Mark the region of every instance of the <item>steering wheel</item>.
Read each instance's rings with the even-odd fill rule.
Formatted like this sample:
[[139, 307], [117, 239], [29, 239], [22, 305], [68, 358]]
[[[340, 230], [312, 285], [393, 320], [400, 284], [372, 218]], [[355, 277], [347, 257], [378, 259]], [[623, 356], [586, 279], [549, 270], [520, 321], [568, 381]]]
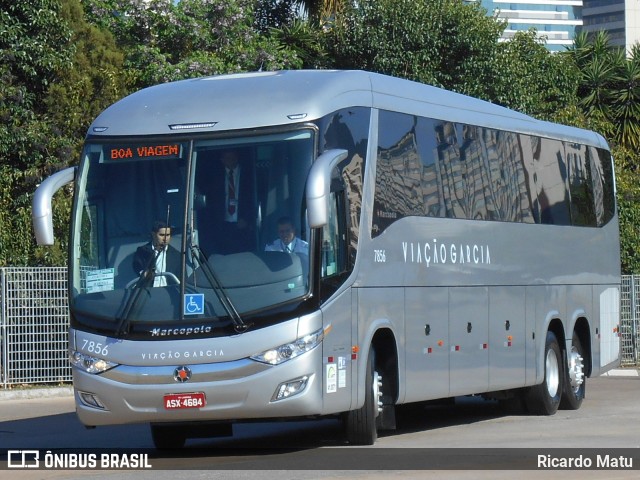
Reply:
[[[179, 279], [176, 276], [176, 275], [171, 272], [163, 272], [159, 273], [155, 273], [155, 277], [153, 278], [159, 277], [163, 277], [167, 279], [169, 279], [173, 282], [172, 285], [179, 285], [180, 283]], [[125, 288], [130, 288], [138, 283], [141, 277], [142, 276], [140, 276], [136, 278], [127, 283]]]

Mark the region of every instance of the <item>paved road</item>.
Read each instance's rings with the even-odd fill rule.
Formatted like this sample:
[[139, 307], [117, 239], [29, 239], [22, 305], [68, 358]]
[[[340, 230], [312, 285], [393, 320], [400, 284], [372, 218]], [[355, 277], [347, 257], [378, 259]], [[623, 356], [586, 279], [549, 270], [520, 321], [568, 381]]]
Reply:
[[[0, 469], [0, 479], [72, 478], [176, 480], [198, 478], [248, 479], [276, 477], [280, 480], [303, 478], [393, 478], [402, 479], [424, 478], [431, 473], [436, 478], [513, 478], [513, 472], [484, 470], [487, 461], [501, 469], [505, 448], [532, 448], [522, 452], [526, 460], [541, 453], [562, 456], [565, 448], [573, 448], [571, 455], [582, 452], [587, 455], [620, 453], [635, 460], [634, 470], [564, 471], [527, 471], [517, 475], [523, 478], [593, 478], [640, 479], [640, 376], [629, 377], [603, 377], [588, 380], [586, 400], [579, 411], [560, 411], [553, 417], [505, 415], [496, 404], [473, 398], [457, 399], [455, 406], [430, 406], [411, 420], [411, 425], [391, 434], [382, 435], [374, 447], [360, 450], [345, 446], [340, 423], [332, 420], [286, 423], [260, 423], [236, 426], [233, 438], [188, 440], [186, 452], [159, 455], [154, 449], [148, 427], [144, 425], [102, 427], [92, 430], [84, 429], [73, 413], [73, 402], [71, 397], [0, 400], [0, 449], [39, 449], [66, 453], [89, 447], [99, 455], [113, 448], [125, 448], [132, 452], [147, 453], [151, 464], [162, 471], [82, 471], [40, 470], [31, 472]], [[453, 465], [462, 465], [465, 470], [431, 470]], [[405, 470], [410, 465], [419, 465], [420, 471]], [[314, 470], [300, 472], [312, 465]], [[265, 447], [278, 449], [265, 451]]]

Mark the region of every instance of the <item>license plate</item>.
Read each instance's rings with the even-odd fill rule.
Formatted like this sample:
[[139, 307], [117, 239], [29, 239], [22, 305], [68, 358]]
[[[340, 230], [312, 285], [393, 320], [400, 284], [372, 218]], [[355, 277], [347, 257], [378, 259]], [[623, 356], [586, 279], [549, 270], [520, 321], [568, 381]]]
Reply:
[[167, 410], [177, 409], [198, 408], [203, 408], [206, 404], [206, 398], [204, 392], [197, 392], [191, 393], [170, 394], [164, 395], [164, 405]]

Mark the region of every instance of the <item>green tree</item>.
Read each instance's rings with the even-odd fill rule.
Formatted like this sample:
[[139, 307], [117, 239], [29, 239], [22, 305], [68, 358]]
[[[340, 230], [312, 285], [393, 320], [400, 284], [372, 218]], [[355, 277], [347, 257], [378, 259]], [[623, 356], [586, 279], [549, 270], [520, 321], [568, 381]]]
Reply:
[[345, 0], [299, 0], [294, 2], [300, 6], [313, 23], [324, 24], [333, 21], [342, 10], [348, 2]]
[[487, 80], [492, 77], [497, 41], [503, 29], [503, 24], [486, 15], [486, 11], [477, 4], [464, 5], [460, 0], [437, 0], [429, 2], [416, 2], [412, 0], [363, 0], [356, 2], [347, 2], [338, 13], [329, 33], [329, 47], [337, 67], [362, 69], [410, 79], [485, 98]]
[[54, 248], [36, 248], [31, 223], [31, 202], [35, 188], [42, 178], [68, 165], [76, 163], [80, 144], [95, 113], [120, 96], [123, 89], [117, 55], [110, 51], [116, 46], [109, 37], [86, 24], [79, 0], [36, 0], [29, 2], [17, 2], [0, 10], [0, 119], [0, 243], [0, 265], [63, 265], [66, 259], [68, 224], [71, 194], [69, 189], [55, 196], [54, 225], [58, 242]]
[[640, 272], [640, 171], [638, 167], [640, 163], [640, 155], [637, 151], [617, 145], [612, 151], [615, 159], [617, 187], [617, 194], [620, 229], [621, 266], [623, 274], [636, 274]]
[[134, 87], [139, 88], [163, 82], [206, 75], [261, 70], [274, 70], [288, 68], [299, 68], [304, 64], [296, 50], [281, 44], [268, 27], [266, 32], [260, 30], [261, 25], [256, 18], [256, 0], [217, 0], [213, 1], [185, 0], [175, 3], [171, 0], [151, 0], [147, 2], [136, 0], [90, 0], [84, 3], [87, 18], [93, 23], [111, 31], [126, 54], [125, 66], [134, 76]]
[[634, 46], [628, 57], [624, 49], [611, 46], [610, 38], [606, 32], [599, 32], [591, 36], [583, 33], [576, 36], [573, 46], [564, 54], [574, 62], [580, 72], [578, 92], [581, 115], [589, 125], [595, 125], [593, 129], [603, 134], [611, 144], [616, 167], [618, 206], [620, 226], [621, 254], [621, 264], [623, 273], [640, 273], [640, 172], [638, 168], [640, 161], [638, 150], [640, 146], [640, 46]]
[[623, 145], [636, 150], [640, 147], [640, 46], [637, 44], [632, 47], [630, 58], [626, 59], [620, 66], [614, 77], [614, 87], [611, 92], [612, 96], [613, 111], [612, 113], [617, 125], [616, 136], [619, 142]]
[[30, 205], [31, 195], [42, 172], [49, 166], [58, 163], [58, 155], [68, 147], [68, 142], [47, 122], [46, 95], [58, 72], [71, 66], [74, 50], [70, 42], [72, 32], [62, 17], [60, 1], [52, 0], [35, 0], [31, 2], [17, 2], [3, 7], [0, 13], [0, 238], [0, 265], [25, 265], [29, 263], [34, 247], [30, 216]]
[[316, 68], [326, 68], [331, 66], [332, 61], [325, 48], [324, 35], [321, 29], [315, 27], [308, 21], [297, 18], [292, 20], [289, 24], [283, 25], [278, 28], [271, 28], [269, 33], [282, 48], [292, 51], [300, 60], [300, 67], [313, 69]]
[[[131, 75], [123, 70], [124, 54], [117, 48], [113, 36], [107, 30], [101, 30], [87, 22], [80, 1], [62, 1], [62, 15], [73, 32], [71, 40], [75, 50], [72, 67], [59, 71], [56, 80], [47, 91], [46, 106], [48, 118], [55, 127], [73, 140], [77, 153], [90, 123], [107, 106], [123, 97], [130, 91]], [[67, 163], [75, 163], [78, 159], [74, 157], [72, 161]]]
[[632, 149], [640, 148], [640, 46], [634, 46], [628, 58], [624, 49], [612, 46], [609, 35], [602, 31], [592, 36], [582, 33], [576, 36], [573, 46], [566, 54], [575, 64], [580, 72], [578, 91], [581, 106], [587, 116], [600, 115], [605, 117], [615, 128], [609, 138], [615, 142]]
[[552, 120], [562, 111], [577, 112], [571, 108], [577, 104], [577, 92], [579, 72], [573, 62], [563, 56], [551, 54], [547, 49], [543, 40], [539, 39], [535, 30], [517, 32], [510, 41], [499, 43], [496, 56], [496, 76], [486, 87], [490, 89], [488, 96], [490, 100], [517, 110], [543, 119]]
[[434, 85], [487, 100], [537, 116], [548, 117], [557, 109], [576, 102], [577, 71], [571, 61], [550, 53], [532, 31], [519, 33], [510, 41], [502, 43], [498, 41], [504, 31], [505, 23], [491, 16], [478, 3], [468, 4], [458, 0], [436, 0], [428, 2], [416, 2], [412, 0], [361, 0], [342, 3], [327, 37], [330, 52], [336, 67], [370, 70]]

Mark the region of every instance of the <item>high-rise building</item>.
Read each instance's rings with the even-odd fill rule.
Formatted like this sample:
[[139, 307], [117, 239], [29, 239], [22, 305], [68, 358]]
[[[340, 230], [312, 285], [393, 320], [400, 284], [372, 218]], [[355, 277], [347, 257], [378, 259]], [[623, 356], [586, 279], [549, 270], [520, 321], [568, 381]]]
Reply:
[[552, 51], [561, 51], [572, 45], [576, 33], [582, 31], [591, 33], [603, 30], [609, 33], [612, 45], [623, 47], [629, 52], [632, 45], [640, 42], [640, 0], [469, 0], [479, 2], [491, 14], [509, 22], [501, 39], [505, 40], [511, 38], [518, 31], [535, 27], [539, 36], [546, 38], [547, 48]]
[[584, 5], [583, 10], [583, 31], [590, 32], [595, 32], [600, 30], [604, 30], [608, 32], [612, 45], [623, 47], [629, 52], [632, 45], [640, 41], [640, 2], [637, 0], [583, 0]]
[[496, 14], [498, 18], [506, 20], [508, 24], [503, 35], [503, 39], [509, 39], [518, 31], [527, 30], [533, 27], [537, 30], [540, 37], [545, 37], [547, 48], [552, 51], [562, 51], [571, 46], [576, 32], [582, 25], [582, 18], [583, 0], [478, 0], [489, 14]]

